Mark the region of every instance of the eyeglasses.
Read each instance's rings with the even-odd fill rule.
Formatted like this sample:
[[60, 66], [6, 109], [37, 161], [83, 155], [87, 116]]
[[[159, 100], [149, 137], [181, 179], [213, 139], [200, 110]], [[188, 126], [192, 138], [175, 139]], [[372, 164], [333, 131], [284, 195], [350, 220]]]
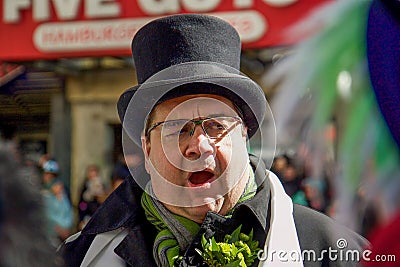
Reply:
[[202, 129], [209, 139], [219, 139], [225, 137], [232, 129], [238, 125], [243, 123], [241, 118], [237, 116], [220, 116], [216, 117], [201, 119], [197, 119], [187, 120], [183, 119], [173, 120], [158, 122], [150, 126], [146, 132], [146, 136], [148, 136], [150, 132], [160, 125], [162, 125], [161, 135], [163, 140], [166, 141], [179, 140], [179, 144], [189, 139], [194, 134], [196, 125], [201, 125]]

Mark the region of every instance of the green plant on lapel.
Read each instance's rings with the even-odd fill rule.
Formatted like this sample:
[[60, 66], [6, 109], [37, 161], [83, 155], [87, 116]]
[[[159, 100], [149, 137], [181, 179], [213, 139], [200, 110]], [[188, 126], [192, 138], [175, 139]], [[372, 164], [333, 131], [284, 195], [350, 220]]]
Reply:
[[231, 235], [225, 235], [223, 242], [217, 242], [214, 237], [214, 236], [207, 240], [203, 234], [201, 242], [202, 250], [196, 248], [196, 250], [202, 257], [205, 263], [212, 267], [246, 267], [251, 265], [257, 257], [257, 255], [260, 249], [258, 246], [258, 241], [253, 240], [253, 231], [252, 229], [248, 235], [241, 233], [241, 225], [233, 231]]

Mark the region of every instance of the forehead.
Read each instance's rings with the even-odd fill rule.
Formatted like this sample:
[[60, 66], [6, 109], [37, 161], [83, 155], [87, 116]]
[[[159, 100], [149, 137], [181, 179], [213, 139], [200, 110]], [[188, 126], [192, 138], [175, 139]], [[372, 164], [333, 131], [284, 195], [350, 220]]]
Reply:
[[173, 119], [191, 119], [199, 117], [216, 116], [226, 115], [229, 116], [237, 116], [238, 114], [233, 103], [228, 99], [224, 97], [215, 95], [207, 94], [200, 94], [196, 95], [191, 95], [183, 96], [176, 98], [168, 100], [156, 106], [154, 110], [153, 117], [156, 121], [164, 120], [164, 119], [168, 118], [168, 120]]

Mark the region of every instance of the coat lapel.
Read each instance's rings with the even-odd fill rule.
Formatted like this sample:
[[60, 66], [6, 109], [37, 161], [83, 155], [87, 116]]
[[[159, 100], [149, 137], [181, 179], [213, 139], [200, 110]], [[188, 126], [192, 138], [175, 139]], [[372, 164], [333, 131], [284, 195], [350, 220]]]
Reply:
[[104, 233], [98, 234], [94, 239], [85, 256], [81, 264], [81, 266], [89, 266], [96, 257], [113, 241], [116, 236], [120, 234], [123, 230], [123, 228], [120, 228], [115, 230]]
[[152, 244], [154, 240], [154, 235], [151, 229], [147, 229], [147, 231], [143, 225], [136, 225], [133, 229], [129, 229], [128, 235], [124, 239], [114, 250], [117, 255], [124, 259], [126, 263], [133, 267], [149, 267], [156, 266], [153, 260], [152, 251]]

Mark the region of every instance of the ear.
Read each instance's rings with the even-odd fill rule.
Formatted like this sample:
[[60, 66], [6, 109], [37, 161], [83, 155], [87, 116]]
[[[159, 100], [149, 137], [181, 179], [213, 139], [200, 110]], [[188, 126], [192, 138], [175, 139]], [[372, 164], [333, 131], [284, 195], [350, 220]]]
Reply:
[[149, 168], [149, 160], [150, 162], [149, 155], [151, 147], [150, 141], [143, 135], [141, 137], [141, 141], [142, 149], [144, 156], [145, 168], [148, 174], [149, 173], [150, 175]]

